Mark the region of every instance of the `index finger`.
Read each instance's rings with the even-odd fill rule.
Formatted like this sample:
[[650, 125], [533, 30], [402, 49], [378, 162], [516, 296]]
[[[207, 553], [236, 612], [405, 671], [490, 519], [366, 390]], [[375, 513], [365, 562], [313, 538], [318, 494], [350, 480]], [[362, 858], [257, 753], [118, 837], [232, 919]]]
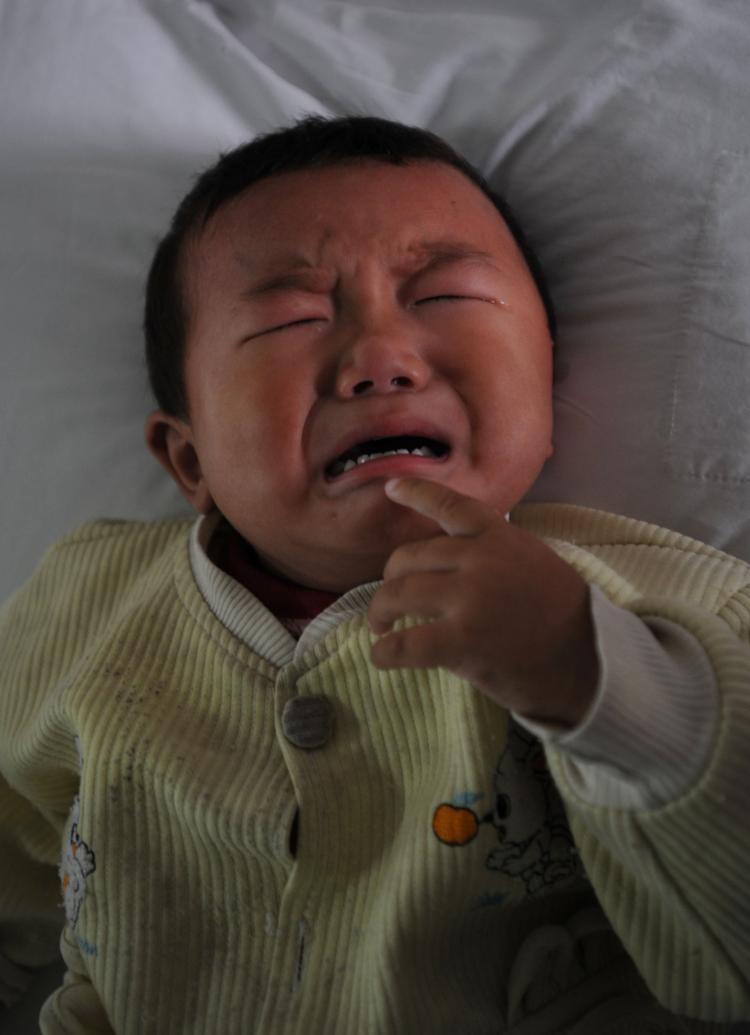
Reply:
[[477, 535], [498, 520], [499, 515], [486, 504], [456, 491], [447, 486], [431, 480], [410, 477], [389, 479], [384, 486], [387, 497], [436, 521], [448, 535], [467, 536]]

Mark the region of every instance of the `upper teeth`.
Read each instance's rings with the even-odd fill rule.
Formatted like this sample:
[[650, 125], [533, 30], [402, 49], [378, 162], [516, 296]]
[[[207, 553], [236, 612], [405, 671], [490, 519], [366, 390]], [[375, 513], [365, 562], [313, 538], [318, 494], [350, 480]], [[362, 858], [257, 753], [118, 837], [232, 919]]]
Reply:
[[350, 470], [356, 466], [366, 463], [371, 460], [385, 456], [400, 455], [406, 455], [410, 454], [425, 457], [436, 458], [438, 454], [428, 446], [422, 446], [411, 449], [404, 448], [396, 450], [391, 450], [360, 455], [356, 460], [348, 459], [343, 465], [336, 464], [332, 473], [336, 475]]

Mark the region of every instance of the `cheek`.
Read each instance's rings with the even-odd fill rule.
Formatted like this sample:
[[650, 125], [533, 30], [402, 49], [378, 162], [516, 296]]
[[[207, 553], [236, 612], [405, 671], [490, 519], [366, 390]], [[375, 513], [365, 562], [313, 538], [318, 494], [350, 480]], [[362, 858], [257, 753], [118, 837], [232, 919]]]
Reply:
[[302, 378], [294, 376], [295, 366], [293, 362], [285, 363], [264, 361], [262, 353], [247, 358], [228, 367], [213, 377], [206, 377], [204, 394], [205, 404], [203, 412], [204, 419], [216, 432], [216, 437], [229, 446], [234, 443], [238, 446], [269, 449], [276, 443], [280, 444], [293, 431], [299, 409], [299, 397]]
[[484, 362], [477, 365], [477, 375], [481, 369], [483, 377], [477, 376], [472, 382], [474, 406], [470, 408], [474, 419], [474, 460], [490, 491], [501, 499], [504, 505], [514, 505], [536, 476], [551, 452], [552, 412], [551, 366], [548, 357], [539, 352], [534, 362], [528, 362], [529, 356], [521, 349], [503, 348], [484, 352]]
[[288, 390], [288, 372], [285, 383], [276, 392], [266, 381], [264, 393], [248, 392], [233, 397], [230, 404], [215, 413], [215, 431], [211, 448], [216, 470], [221, 472], [225, 490], [255, 506], [268, 507], [275, 501], [300, 502], [299, 498], [306, 488], [309, 477], [305, 447], [305, 419], [309, 408]]

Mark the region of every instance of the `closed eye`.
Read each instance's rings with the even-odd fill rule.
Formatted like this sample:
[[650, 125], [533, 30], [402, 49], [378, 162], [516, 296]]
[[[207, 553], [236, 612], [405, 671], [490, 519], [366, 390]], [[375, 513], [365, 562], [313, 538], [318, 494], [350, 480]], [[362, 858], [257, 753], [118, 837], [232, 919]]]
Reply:
[[425, 298], [417, 300], [414, 304], [417, 305], [421, 305], [428, 302], [443, 301], [466, 300], [476, 300], [474, 296], [469, 296], [454, 294], [442, 294], [434, 296], [429, 296]]
[[325, 318], [319, 317], [310, 317], [284, 323], [280, 325], [274, 326], [255, 333], [251, 337], [256, 337], [277, 332], [286, 329], [293, 327], [320, 322], [325, 322]]

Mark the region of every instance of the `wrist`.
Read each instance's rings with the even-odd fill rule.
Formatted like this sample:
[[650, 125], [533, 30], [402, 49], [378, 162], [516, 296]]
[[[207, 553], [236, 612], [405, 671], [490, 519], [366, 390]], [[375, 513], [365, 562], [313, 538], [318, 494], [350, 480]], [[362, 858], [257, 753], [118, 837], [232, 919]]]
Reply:
[[547, 689], [547, 699], [540, 702], [536, 707], [517, 709], [517, 714], [528, 721], [571, 730], [583, 722], [594, 702], [598, 685], [598, 663], [594, 657], [593, 667], [587, 666], [586, 671], [581, 671], [580, 676], [564, 689], [558, 683], [549, 694], [549, 685]]
[[595, 701], [600, 678], [600, 663], [596, 648], [596, 641], [587, 593], [586, 611], [579, 634], [569, 638], [563, 645], [556, 659], [547, 668], [548, 675], [539, 683], [536, 693], [524, 695], [527, 703], [515, 709], [518, 715], [529, 721], [569, 729], [579, 726], [584, 720]]

